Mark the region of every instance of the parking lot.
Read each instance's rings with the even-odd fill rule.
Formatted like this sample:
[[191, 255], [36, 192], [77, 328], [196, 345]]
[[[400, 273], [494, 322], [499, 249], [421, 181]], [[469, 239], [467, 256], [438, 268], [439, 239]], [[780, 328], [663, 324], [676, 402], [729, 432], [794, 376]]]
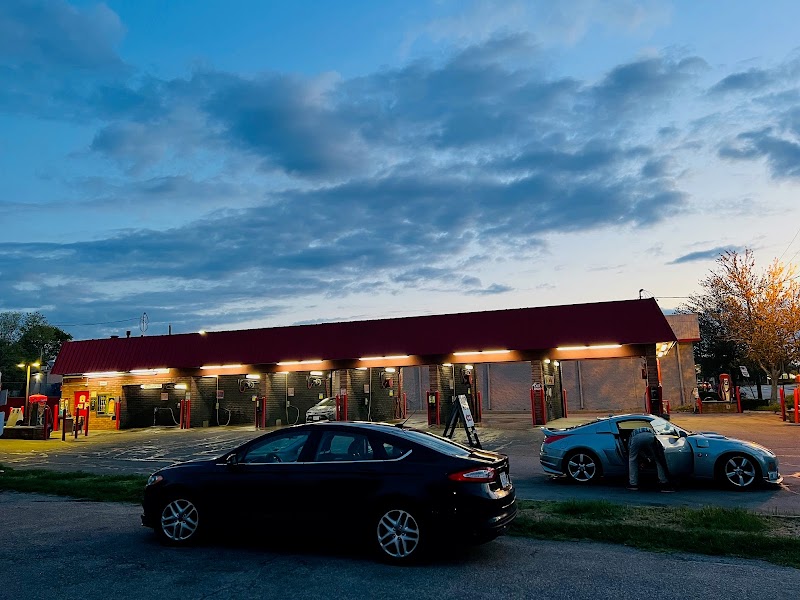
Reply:
[[[759, 443], [770, 448], [778, 455], [784, 483], [773, 488], [740, 493], [722, 490], [708, 482], [688, 482], [675, 494], [662, 494], [644, 487], [638, 492], [627, 491], [621, 481], [604, 481], [597, 485], [582, 487], [545, 474], [539, 465], [538, 454], [543, 436], [540, 430], [532, 426], [529, 414], [484, 414], [484, 424], [478, 430], [483, 447], [507, 454], [510, 458], [511, 473], [519, 498], [535, 500], [598, 499], [634, 504], [702, 506], [706, 505], [733, 506], [766, 513], [800, 515], [800, 426], [782, 422], [779, 416], [769, 413], [752, 412], [743, 414], [721, 415], [675, 414], [672, 422], [692, 431], [712, 431]], [[55, 434], [51, 440], [24, 441], [0, 439], [0, 463], [13, 468], [35, 468], [115, 474], [148, 474], [161, 467], [183, 460], [216, 456], [262, 433], [251, 427], [220, 427], [183, 430], [175, 428], [153, 428], [108, 432], [91, 432], [88, 437], [68, 438], [64, 443]], [[428, 428], [419, 416], [414, 416], [408, 423], [423, 428]], [[443, 428], [431, 428], [440, 434]], [[463, 436], [463, 431], [457, 431], [456, 437]], [[571, 425], [575, 419], [562, 422]]]

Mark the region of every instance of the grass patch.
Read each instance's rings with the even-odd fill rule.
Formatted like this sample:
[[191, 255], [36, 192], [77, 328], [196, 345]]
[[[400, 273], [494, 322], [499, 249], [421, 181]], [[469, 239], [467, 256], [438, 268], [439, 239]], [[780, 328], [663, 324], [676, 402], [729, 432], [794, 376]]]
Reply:
[[618, 505], [605, 502], [571, 500], [566, 502], [542, 502], [520, 501], [520, 513], [510, 529], [512, 535], [545, 539], [587, 540], [625, 545], [650, 551], [684, 552], [765, 560], [777, 564], [800, 568], [800, 535], [795, 519], [756, 514], [738, 508], [730, 509], [715, 507], [696, 509], [681, 507], [649, 507]]
[[26, 469], [22, 470], [0, 467], [5, 472], [0, 475], [0, 490], [57, 495], [97, 501], [106, 501], [136, 503], [141, 502], [147, 477], [138, 475], [97, 475], [81, 472], [62, 472]]

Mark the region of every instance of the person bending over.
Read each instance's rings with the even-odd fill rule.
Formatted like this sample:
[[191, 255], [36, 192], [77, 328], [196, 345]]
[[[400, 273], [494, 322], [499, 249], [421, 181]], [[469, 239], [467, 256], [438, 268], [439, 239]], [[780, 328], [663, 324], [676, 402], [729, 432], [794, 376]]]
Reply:
[[663, 492], [674, 492], [668, 477], [668, 471], [662, 448], [652, 428], [648, 426], [635, 429], [631, 432], [628, 444], [629, 476], [629, 490], [638, 490], [639, 468], [640, 454], [651, 458], [656, 465], [659, 483]]

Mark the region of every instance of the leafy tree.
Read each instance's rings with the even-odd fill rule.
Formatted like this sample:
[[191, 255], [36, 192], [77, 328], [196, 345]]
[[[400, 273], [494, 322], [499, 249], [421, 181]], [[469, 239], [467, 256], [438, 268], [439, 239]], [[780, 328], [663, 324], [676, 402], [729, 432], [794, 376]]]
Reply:
[[16, 364], [23, 362], [41, 361], [43, 365], [48, 361], [56, 358], [63, 342], [73, 339], [70, 334], [48, 323], [46, 318], [40, 313], [2, 312], [0, 316], [0, 371], [5, 382], [25, 380]]
[[[772, 379], [771, 399], [776, 400], [779, 375], [790, 365], [800, 360], [800, 285], [793, 265], [784, 265], [775, 259], [763, 272], [757, 271], [753, 251], [747, 248], [743, 254], [730, 250], [717, 259], [717, 266], [708, 277], [700, 282], [705, 293], [691, 297], [688, 308], [701, 315], [701, 326], [705, 319], [707, 328], [717, 337], [715, 351], [721, 354], [714, 359], [719, 363], [744, 357]], [[712, 350], [710, 344], [706, 351]]]

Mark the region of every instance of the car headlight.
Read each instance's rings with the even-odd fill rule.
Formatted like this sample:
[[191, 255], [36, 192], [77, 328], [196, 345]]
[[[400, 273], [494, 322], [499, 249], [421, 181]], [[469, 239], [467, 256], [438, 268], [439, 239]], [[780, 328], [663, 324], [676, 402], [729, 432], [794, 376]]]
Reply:
[[159, 474], [151, 474], [148, 479], [146, 486], [150, 486], [160, 482], [163, 480], [163, 476]]

